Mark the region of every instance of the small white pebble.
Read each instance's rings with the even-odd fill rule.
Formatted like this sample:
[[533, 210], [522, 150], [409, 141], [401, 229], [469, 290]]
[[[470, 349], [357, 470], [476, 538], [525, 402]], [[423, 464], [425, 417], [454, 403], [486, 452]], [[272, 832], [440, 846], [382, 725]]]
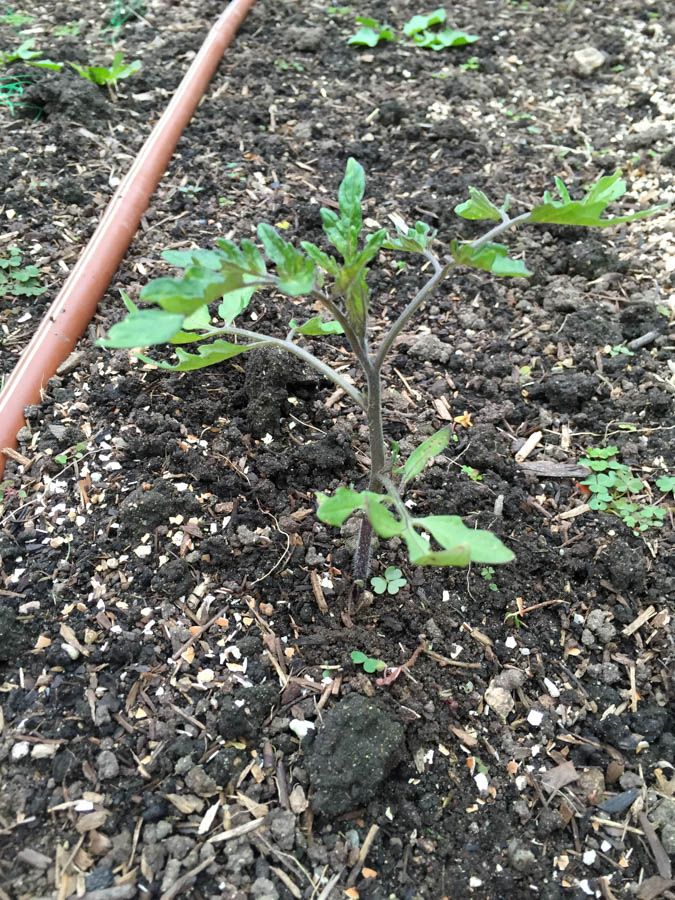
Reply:
[[310, 732], [308, 731], [316, 729], [314, 723], [303, 720], [296, 719], [292, 719], [289, 724], [290, 729], [301, 741]]
[[544, 679], [544, 683], [548, 692], [551, 697], [556, 698], [560, 697], [560, 691], [557, 687], [549, 678], [545, 677]]
[[594, 849], [590, 849], [583, 853], [583, 863], [586, 865], [592, 865], [595, 861], [597, 857], [596, 851]]
[[543, 721], [544, 715], [542, 711], [535, 709], [531, 709], [528, 714], [527, 719], [528, 723], [534, 727], [539, 727]]
[[28, 756], [30, 749], [30, 742], [22, 741], [17, 743], [12, 747], [11, 754], [12, 760], [16, 762]]
[[474, 776], [474, 780], [481, 796], [487, 795], [489, 785], [489, 781], [485, 773], [479, 773]]
[[514, 636], [510, 635], [505, 641], [505, 646], [509, 649], [515, 649], [517, 646], [517, 642]]

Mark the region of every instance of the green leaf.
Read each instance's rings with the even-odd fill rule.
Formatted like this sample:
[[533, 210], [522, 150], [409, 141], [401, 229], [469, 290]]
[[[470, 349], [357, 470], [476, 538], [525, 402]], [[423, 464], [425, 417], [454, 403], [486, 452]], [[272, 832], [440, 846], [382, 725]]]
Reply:
[[137, 356], [143, 361], [156, 367], [173, 371], [193, 371], [213, 365], [257, 347], [266, 345], [267, 341], [258, 341], [247, 344], [238, 345], [222, 340], [216, 340], [212, 344], [200, 346], [197, 354], [191, 354], [178, 348], [176, 354], [179, 360], [178, 364], [173, 364], [163, 361], [158, 361], [140, 354]]
[[469, 185], [470, 199], [454, 207], [454, 212], [458, 215], [466, 219], [473, 220], [482, 220], [501, 221], [500, 211], [489, 199], [483, 192]]
[[371, 495], [366, 502], [366, 511], [374, 531], [379, 536], [385, 538], [389, 538], [400, 535], [404, 529], [403, 523], [399, 522], [388, 507], [385, 504], [387, 498], [381, 498], [376, 495]]
[[392, 41], [396, 39], [394, 33], [388, 26], [382, 25], [375, 19], [363, 17], [357, 17], [355, 21], [362, 26], [354, 35], [349, 38], [348, 44], [375, 47], [381, 41]]
[[375, 672], [378, 668], [378, 660], [373, 658], [367, 658], [363, 663], [363, 668], [366, 673], [371, 673]]
[[507, 247], [497, 243], [490, 242], [474, 250], [470, 243], [461, 244], [456, 240], [451, 240], [450, 251], [457, 263], [461, 265], [465, 265], [487, 271], [500, 276], [526, 277], [532, 274], [521, 260], [515, 260], [509, 257]]
[[366, 282], [367, 264], [377, 253], [384, 243], [387, 237], [386, 229], [381, 229], [368, 237], [361, 252], [352, 256], [352, 261], [339, 268], [335, 283], [335, 291], [344, 297], [349, 320], [357, 334], [361, 337], [365, 334], [370, 292]]
[[499, 564], [510, 562], [515, 556], [495, 535], [487, 531], [467, 528], [458, 516], [428, 516], [421, 519], [413, 519], [413, 525], [430, 533], [443, 549], [442, 551], [429, 551], [422, 560], [411, 560], [419, 565], [451, 565], [466, 566], [469, 562]]
[[431, 26], [437, 24], [442, 24], [446, 19], [446, 9], [440, 8], [427, 15], [414, 15], [404, 26], [404, 34], [409, 37], [427, 29]]
[[255, 291], [255, 287], [245, 287], [237, 290], [231, 291], [224, 296], [218, 307], [218, 314], [223, 321], [229, 324], [248, 306]]
[[185, 318], [182, 324], [182, 328], [186, 331], [190, 331], [203, 330], [209, 327], [211, 318], [208, 306], [201, 306], [189, 316]]
[[298, 251], [289, 243], [283, 240], [276, 230], [268, 224], [260, 223], [257, 230], [259, 237], [267, 255], [277, 265], [278, 285], [279, 290], [293, 297], [311, 293], [315, 285], [316, 276], [314, 263]]
[[337, 261], [332, 257], [322, 251], [315, 245], [310, 242], [304, 241], [300, 245], [309, 258], [320, 268], [334, 276], [338, 274], [340, 267]]
[[556, 184], [561, 200], [554, 200], [548, 191], [544, 194], [544, 203], [534, 207], [526, 221], [534, 223], [542, 223], [563, 224], [590, 227], [606, 227], [633, 221], [664, 209], [664, 205], [651, 208], [627, 215], [603, 219], [602, 215], [609, 204], [625, 193], [626, 185], [619, 170], [612, 175], [601, 177], [581, 201], [572, 201], [566, 187], [560, 178], [555, 179]]
[[429, 461], [443, 451], [450, 441], [451, 431], [450, 427], [446, 426], [426, 439], [413, 451], [404, 464], [402, 472], [401, 489], [413, 478], [420, 474]]
[[397, 224], [397, 237], [393, 238], [388, 235], [386, 240], [382, 245], [384, 249], [395, 250], [410, 252], [422, 253], [432, 241], [437, 232], [424, 222], [418, 221], [404, 233]]
[[184, 319], [184, 315], [167, 312], [161, 309], [137, 309], [111, 328], [106, 338], [101, 339], [96, 343], [100, 346], [111, 348], [129, 348], [144, 347], [164, 343], [170, 339], [180, 329]]
[[216, 271], [220, 271], [225, 258], [223, 253], [215, 250], [208, 250], [196, 249], [186, 251], [168, 250], [162, 251], [162, 258], [170, 264], [182, 268], [188, 268], [192, 266], [197, 265]]
[[421, 48], [427, 48], [436, 51], [440, 51], [450, 47], [461, 46], [472, 43], [479, 40], [479, 36], [456, 30], [445, 29], [444, 31], [434, 32], [427, 30], [413, 36], [414, 43]]
[[132, 313], [138, 310], [138, 306], [134, 303], [126, 292], [120, 289], [120, 294], [124, 304], [128, 312]]
[[350, 262], [356, 253], [358, 239], [362, 226], [362, 218], [361, 201], [365, 191], [365, 173], [363, 168], [354, 158], [350, 157], [347, 163], [345, 174], [338, 191], [338, 198], [344, 239], [346, 244], [347, 253], [343, 255], [346, 262]]
[[316, 316], [299, 326], [295, 319], [290, 320], [289, 327], [295, 330], [299, 334], [307, 336], [315, 336], [331, 334], [343, 334], [343, 327], [336, 321], [324, 321], [320, 316]]
[[350, 657], [355, 664], [360, 665], [364, 663], [368, 659], [367, 655], [360, 651], [353, 651], [350, 653]]
[[340, 486], [332, 497], [318, 492], [316, 496], [318, 506], [317, 513], [318, 518], [330, 525], [339, 526], [356, 510], [364, 508], [369, 495], [368, 491], [358, 492]]
[[155, 303], [170, 312], [181, 313], [187, 316], [194, 312], [198, 307], [209, 303], [230, 292], [239, 290], [245, 286], [241, 273], [237, 271], [218, 272], [201, 266], [192, 266], [186, 270], [185, 275], [181, 280], [164, 277], [154, 279], [141, 289], [140, 299], [146, 302]]
[[662, 476], [656, 480], [656, 485], [662, 492], [666, 493], [675, 492], [675, 476]]

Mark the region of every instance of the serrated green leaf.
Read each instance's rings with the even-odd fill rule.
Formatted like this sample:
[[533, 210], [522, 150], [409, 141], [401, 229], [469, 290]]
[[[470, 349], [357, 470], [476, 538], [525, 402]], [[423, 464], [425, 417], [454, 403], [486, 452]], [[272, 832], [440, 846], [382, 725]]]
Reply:
[[362, 218], [361, 201], [365, 191], [365, 173], [363, 168], [354, 158], [350, 157], [347, 163], [345, 174], [338, 191], [338, 198], [344, 239], [348, 253], [344, 254], [345, 262], [351, 262], [356, 253], [358, 239], [362, 226]]
[[218, 314], [223, 321], [229, 324], [248, 306], [255, 291], [254, 287], [245, 287], [240, 289], [228, 292], [223, 298], [218, 307]]
[[277, 266], [278, 285], [279, 290], [293, 297], [311, 293], [315, 285], [316, 275], [314, 263], [298, 251], [289, 243], [283, 240], [276, 230], [268, 224], [262, 223], [258, 225], [258, 235], [267, 255]]
[[500, 211], [489, 199], [485, 193], [469, 185], [470, 199], [454, 207], [454, 212], [458, 215], [469, 220], [482, 220], [501, 221]]
[[333, 276], [337, 275], [340, 267], [337, 261], [332, 257], [322, 251], [315, 245], [310, 242], [304, 241], [300, 245], [309, 258], [319, 267]]
[[427, 29], [431, 26], [437, 24], [442, 24], [446, 19], [446, 10], [441, 8], [427, 15], [416, 14], [404, 26], [404, 34], [409, 37]]
[[329, 496], [322, 493], [316, 493], [318, 507], [317, 515], [320, 520], [335, 526], [340, 526], [356, 509], [364, 509], [369, 492], [365, 491], [357, 492], [345, 487], [339, 487], [333, 496]]
[[508, 247], [491, 241], [475, 250], [470, 243], [461, 244], [456, 240], [451, 240], [450, 251], [457, 263], [487, 271], [499, 276], [526, 277], [532, 274], [521, 260], [514, 260], [508, 256]]
[[222, 340], [216, 340], [212, 344], [200, 346], [197, 354], [191, 354], [178, 348], [176, 354], [179, 360], [178, 364], [173, 364], [163, 361], [158, 361], [140, 354], [137, 355], [143, 361], [159, 368], [174, 371], [192, 371], [211, 366], [260, 346], [264, 346], [268, 342], [260, 341], [238, 345]]
[[384, 249], [422, 253], [433, 239], [437, 232], [424, 222], [418, 221], [404, 233], [397, 225], [397, 235], [394, 239], [389, 235], [382, 245]]
[[112, 326], [106, 338], [101, 339], [96, 343], [100, 346], [110, 348], [133, 348], [150, 346], [167, 342], [180, 329], [184, 319], [183, 315], [168, 312], [162, 309], [138, 309], [128, 314], [122, 321]]
[[413, 478], [420, 474], [429, 461], [443, 451], [449, 442], [451, 434], [451, 430], [448, 425], [432, 435], [424, 441], [413, 451], [404, 464], [401, 485], [401, 490]]
[[299, 326], [295, 319], [290, 320], [289, 327], [295, 330], [299, 334], [307, 336], [318, 336], [330, 334], [343, 334], [343, 327], [336, 321], [324, 321], [320, 316], [316, 316]]
[[194, 312], [198, 307], [209, 303], [232, 291], [238, 290], [245, 286], [240, 272], [236, 271], [217, 272], [200, 266], [194, 266], [187, 269], [182, 279], [175, 279], [164, 277], [152, 280], [141, 289], [140, 299], [146, 302], [155, 303], [170, 312], [181, 313], [187, 316]]
[[544, 195], [544, 203], [534, 207], [526, 221], [533, 223], [562, 224], [589, 227], [606, 227], [634, 221], [664, 209], [663, 205], [621, 216], [603, 219], [602, 215], [609, 204], [625, 193], [626, 185], [619, 170], [612, 175], [601, 177], [580, 201], [572, 201], [568, 191], [561, 179], [556, 177], [555, 181], [561, 200], [554, 200], [547, 191]]

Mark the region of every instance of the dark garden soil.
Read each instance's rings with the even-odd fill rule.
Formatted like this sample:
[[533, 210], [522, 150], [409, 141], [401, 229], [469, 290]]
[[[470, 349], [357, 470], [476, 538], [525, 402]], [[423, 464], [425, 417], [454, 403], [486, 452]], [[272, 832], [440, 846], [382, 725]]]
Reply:
[[[392, 227], [391, 215], [430, 223], [441, 241], [480, 233], [452, 211], [473, 185], [524, 210], [561, 176], [575, 195], [600, 175], [623, 169], [629, 189], [617, 212], [674, 199], [673, 8], [666, 0], [595, 0], [593, 4], [472, 0], [448, 7], [450, 25], [481, 35], [475, 44], [437, 53], [402, 42], [362, 49], [346, 46], [357, 14], [373, 15], [398, 29], [422, 7], [410, 0], [341, 9], [308, 0], [258, 0], [224, 59], [87, 334], [28, 417], [0, 489], [0, 898], [376, 898], [651, 898], [675, 896], [675, 769], [673, 500], [655, 482], [673, 471], [675, 229], [668, 213], [606, 231], [539, 227], [512, 234], [507, 241], [535, 272], [530, 279], [500, 280], [465, 270], [443, 286], [398, 342], [386, 368], [386, 433], [406, 451], [449, 421], [457, 439], [423, 474], [409, 495], [419, 512], [454, 513], [497, 534], [517, 555], [508, 566], [447, 570], [416, 569], [393, 541], [375, 548], [374, 575], [397, 565], [407, 582], [395, 595], [371, 594], [349, 623], [350, 553], [337, 531], [316, 520], [314, 491], [364, 483], [369, 453], [363, 418], [329, 383], [279, 353], [258, 351], [191, 376], [166, 373], [94, 344], [123, 313], [120, 288], [134, 298], [151, 277], [170, 273], [161, 250], [212, 245], [216, 236], [251, 237], [259, 220], [277, 224], [287, 239], [321, 241], [319, 206], [333, 203], [348, 156], [367, 170], [367, 228]], [[148, 3], [119, 30], [114, 47], [144, 66], [112, 93], [65, 69], [57, 73], [15, 63], [0, 74], [31, 76], [17, 107], [0, 113], [1, 257], [16, 245], [48, 289], [39, 297], [4, 295], [0, 371], [9, 373], [220, 10], [214, 2]], [[23, 7], [34, 22], [0, 27], [0, 50], [32, 37], [50, 59], [105, 64], [114, 53], [104, 3]], [[578, 461], [588, 449], [612, 446], [643, 485], [633, 502], [667, 510], [662, 526], [635, 533], [615, 515], [590, 510]], [[424, 279], [415, 260], [386, 253], [372, 274], [375, 339]], [[315, 310], [267, 292], [243, 316], [258, 329], [284, 335], [291, 316]], [[347, 376], [359, 377], [341, 337], [314, 348]], [[368, 674], [350, 658], [355, 649], [388, 664], [385, 673]], [[523, 462], [515, 454], [537, 430], [542, 438]], [[79, 36], [54, 33], [79, 19]]]

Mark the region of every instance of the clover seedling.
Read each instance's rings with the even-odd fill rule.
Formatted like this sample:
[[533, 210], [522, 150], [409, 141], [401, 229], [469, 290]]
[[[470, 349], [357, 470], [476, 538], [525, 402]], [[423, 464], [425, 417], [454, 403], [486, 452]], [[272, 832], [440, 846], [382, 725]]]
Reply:
[[22, 256], [20, 250], [16, 247], [10, 247], [9, 252], [9, 257], [0, 257], [0, 294], [9, 294], [17, 297], [22, 296], [39, 296], [47, 290], [38, 281], [41, 275], [40, 271], [35, 265], [21, 266]]
[[480, 575], [488, 584], [488, 586], [491, 591], [498, 592], [499, 588], [493, 580], [495, 572], [494, 567], [488, 566], [480, 569]]
[[362, 25], [356, 34], [349, 38], [348, 44], [354, 45], [374, 47], [381, 41], [394, 41], [395, 37], [394, 33], [388, 25], [383, 25], [374, 19], [365, 17], [356, 17], [356, 23]]
[[371, 579], [371, 585], [375, 593], [380, 594], [387, 592], [392, 595], [397, 594], [401, 587], [406, 585], [407, 581], [402, 575], [402, 571], [396, 567], [390, 566], [386, 568], [383, 576], [376, 576]]
[[482, 481], [483, 477], [478, 470], [470, 466], [466, 465], [461, 465], [460, 468], [461, 471], [474, 482], [478, 482]]
[[386, 668], [386, 663], [381, 660], [369, 657], [360, 651], [353, 651], [349, 654], [352, 660], [356, 665], [362, 665], [365, 672], [369, 673], [373, 673], [377, 671], [384, 671]]
[[[645, 489], [642, 480], [634, 476], [628, 466], [619, 462], [614, 458], [618, 452], [618, 447], [610, 446], [605, 448], [588, 448], [586, 457], [579, 459], [579, 464], [591, 468], [592, 474], [579, 484], [586, 487], [591, 494], [588, 504], [591, 509], [616, 514], [636, 535], [652, 527], [661, 527], [666, 516], [666, 508], [652, 505], [642, 505], [632, 501], [630, 496], [642, 493]], [[659, 481], [670, 481], [665, 478], [656, 482], [659, 488]]]
[[[562, 180], [556, 179], [560, 200], [545, 194], [543, 201], [516, 217], [508, 215], [509, 199], [497, 207], [482, 191], [469, 187], [469, 200], [455, 207], [456, 214], [470, 220], [487, 220], [490, 224], [483, 235], [471, 241], [453, 240], [436, 250], [435, 232], [421, 220], [390, 235], [383, 227], [365, 236], [361, 202], [365, 191], [365, 171], [355, 159], [349, 159], [339, 188], [337, 209], [320, 209], [326, 243], [338, 252], [334, 255], [304, 240], [297, 249], [269, 224], [258, 225], [258, 239], [275, 270], [270, 271], [259, 248], [246, 238], [238, 245], [227, 239], [216, 239], [217, 249], [164, 251], [164, 260], [185, 270], [181, 278], [158, 277], [142, 288], [140, 299], [151, 306], [142, 309], [126, 297], [127, 316], [99, 344], [105, 347], [145, 347], [169, 342], [175, 346], [177, 362], [157, 361], [140, 354], [143, 361], [170, 371], [194, 371], [265, 346], [281, 348], [301, 359], [338, 387], [367, 418], [370, 468], [367, 489], [341, 486], [331, 496], [317, 492], [318, 517], [327, 524], [339, 527], [354, 513], [360, 520], [353, 570], [354, 581], [363, 586], [370, 572], [370, 549], [373, 532], [383, 538], [400, 538], [413, 565], [466, 566], [473, 562], [492, 565], [510, 562], [514, 554], [491, 532], [467, 527], [457, 515], [414, 516], [402, 499], [406, 489], [432, 459], [442, 453], [454, 437], [448, 425], [426, 439], [403, 461], [390, 453], [383, 431], [382, 367], [398, 337], [440, 283], [461, 265], [498, 275], [524, 277], [530, 274], [522, 260], [510, 256], [507, 247], [493, 239], [525, 223], [605, 226], [629, 222], [656, 211], [648, 210], [603, 219], [605, 208], [626, 191], [619, 172], [599, 179], [581, 200], [572, 200]], [[388, 310], [392, 322], [373, 347], [371, 331], [371, 295], [368, 283], [369, 267], [383, 250], [420, 257], [432, 270], [417, 292]], [[260, 288], [273, 288], [277, 293], [321, 305], [331, 317], [327, 322], [318, 314], [302, 321], [290, 320], [286, 336], [265, 334], [234, 323]], [[361, 388], [306, 348], [308, 339], [327, 336], [348, 342], [361, 373]], [[202, 341], [196, 353], [186, 352], [184, 346]], [[213, 324], [210, 304], [217, 305], [218, 322]], [[295, 298], [294, 309], [302, 308]]]

